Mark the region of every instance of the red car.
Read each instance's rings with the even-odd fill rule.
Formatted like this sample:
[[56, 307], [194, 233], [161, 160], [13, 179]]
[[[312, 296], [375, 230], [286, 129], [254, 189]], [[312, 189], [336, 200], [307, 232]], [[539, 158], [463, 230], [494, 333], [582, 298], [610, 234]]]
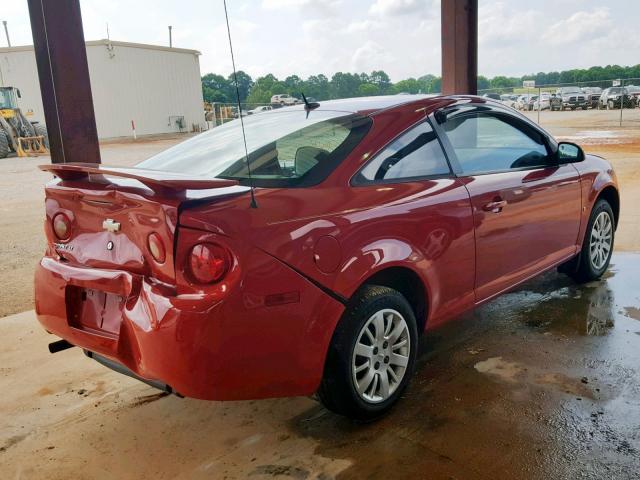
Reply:
[[57, 176], [46, 188], [46, 233], [49, 245], [35, 275], [36, 314], [46, 330], [64, 339], [49, 346], [54, 351], [74, 345], [105, 365], [171, 392], [202, 399], [228, 400], [317, 394], [330, 410], [356, 418], [374, 418], [389, 409], [401, 396], [414, 369], [419, 335], [551, 268], [558, 267], [581, 282], [599, 278], [609, 265], [619, 213], [619, 198], [615, 175], [610, 164], [570, 143], [559, 143], [527, 118], [493, 100], [476, 97], [395, 96], [323, 102], [318, 108], [296, 106], [245, 118], [246, 154], [240, 122], [231, 122], [195, 137], [128, 169], [86, 164], [48, 165], [41, 167]]

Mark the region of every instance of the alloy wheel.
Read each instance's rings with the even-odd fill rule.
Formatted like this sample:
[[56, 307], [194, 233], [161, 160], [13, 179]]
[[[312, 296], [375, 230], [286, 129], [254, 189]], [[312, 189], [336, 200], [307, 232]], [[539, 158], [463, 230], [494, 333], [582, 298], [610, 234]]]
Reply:
[[604, 211], [599, 213], [594, 222], [592, 228], [590, 240], [590, 258], [592, 265], [595, 270], [601, 270], [605, 265], [609, 257], [612, 248], [613, 230], [613, 224], [610, 216], [608, 212]]
[[401, 384], [409, 364], [410, 348], [409, 328], [405, 319], [398, 311], [390, 309], [384, 309], [377, 312], [370, 317], [360, 331], [353, 351], [351, 364], [353, 382], [359, 396], [368, 403], [379, 403], [388, 399]]

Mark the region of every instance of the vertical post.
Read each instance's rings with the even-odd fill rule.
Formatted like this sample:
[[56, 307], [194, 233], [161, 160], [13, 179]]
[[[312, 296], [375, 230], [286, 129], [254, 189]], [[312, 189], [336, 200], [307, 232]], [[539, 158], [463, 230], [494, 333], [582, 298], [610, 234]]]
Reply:
[[540, 114], [542, 103], [541, 91], [541, 87], [539, 87], [538, 103], [538, 107], [537, 120], [538, 125], [540, 125]]
[[4, 19], [3, 24], [4, 28], [8, 47], [12, 47], [11, 46], [10, 38], [8, 30], [7, 21], [5, 20]]
[[169, 47], [172, 48], [172, 26], [170, 25], [168, 26], [169, 36]]
[[442, 0], [441, 5], [442, 45], [442, 93], [446, 95], [457, 94], [477, 94], [478, 7], [478, 0]]
[[42, 99], [49, 138], [52, 163], [79, 162], [100, 163], [100, 155], [86, 51], [79, 0], [28, 0], [29, 10]]
[[620, 85], [622, 89], [620, 98], [621, 98], [620, 118], [619, 124], [620, 128], [622, 126], [623, 116], [623, 112], [625, 96], [625, 88], [624, 84], [625, 82], [623, 79], [620, 83]]

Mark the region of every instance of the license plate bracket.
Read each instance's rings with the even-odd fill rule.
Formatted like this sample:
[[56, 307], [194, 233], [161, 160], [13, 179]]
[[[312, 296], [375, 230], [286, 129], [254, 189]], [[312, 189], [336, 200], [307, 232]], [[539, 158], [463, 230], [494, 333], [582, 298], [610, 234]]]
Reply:
[[80, 329], [116, 338], [119, 333], [125, 301], [120, 295], [99, 290], [68, 285], [65, 292], [67, 313], [67, 320], [70, 326]]

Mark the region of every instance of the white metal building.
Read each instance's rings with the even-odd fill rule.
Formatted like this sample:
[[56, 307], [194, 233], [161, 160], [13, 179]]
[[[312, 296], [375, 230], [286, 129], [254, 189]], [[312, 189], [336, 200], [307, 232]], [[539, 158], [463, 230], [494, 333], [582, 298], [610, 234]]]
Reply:
[[[101, 139], [132, 135], [132, 120], [135, 124], [137, 135], [156, 134], [184, 131], [191, 131], [195, 128], [207, 128], [204, 116], [199, 58], [200, 52], [193, 50], [106, 40], [86, 42], [90, 77], [98, 134]], [[0, 48], [0, 85], [17, 87], [21, 93], [20, 106], [32, 121], [45, 122], [34, 50], [32, 46], [17, 46], [8, 48]]]

